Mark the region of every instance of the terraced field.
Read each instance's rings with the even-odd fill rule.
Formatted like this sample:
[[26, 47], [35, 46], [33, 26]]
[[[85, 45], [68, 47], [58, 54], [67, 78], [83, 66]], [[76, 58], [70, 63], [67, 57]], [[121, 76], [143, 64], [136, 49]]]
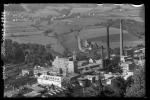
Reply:
[[[45, 45], [46, 44], [52, 44], [52, 48], [57, 52], [61, 53], [66, 49], [64, 48], [68, 48], [72, 51], [74, 49], [78, 50], [77, 46], [77, 42], [75, 38], [75, 34], [78, 32], [73, 30], [80, 30], [80, 35], [81, 39], [90, 39], [93, 41], [97, 41], [102, 42], [105, 47], [106, 41], [105, 42], [106, 34], [106, 23], [107, 23], [109, 19], [115, 20], [121, 18], [125, 20], [126, 24], [124, 24], [124, 32], [125, 36], [130, 37], [132, 38], [126, 38], [124, 41], [125, 45], [128, 45], [136, 43], [140, 39], [136, 38], [139, 36], [129, 35], [131, 34], [144, 33], [144, 21], [140, 14], [143, 14], [140, 12], [141, 8], [134, 8], [130, 5], [126, 5], [122, 6], [123, 11], [119, 12], [120, 7], [107, 4], [109, 5], [103, 6], [95, 6], [91, 4], [89, 5], [82, 5], [82, 4], [77, 6], [76, 4], [53, 5], [49, 4], [45, 5], [42, 4], [38, 5], [39, 4], [28, 5], [22, 4], [23, 9], [27, 11], [23, 12], [20, 13], [25, 15], [26, 16], [35, 17], [35, 21], [19, 22], [13, 22], [7, 21], [5, 25], [6, 34], [5, 37], [11, 39], [20, 43], [36, 43]], [[116, 42], [120, 42], [118, 41], [113, 41], [116, 39], [118, 40], [119, 35], [115, 35], [113, 34], [119, 34], [120, 30], [119, 21], [115, 21], [113, 27], [110, 28], [110, 34], [114, 36], [112, 37], [110, 36], [111, 46], [113, 48], [120, 45]], [[55, 35], [56, 32], [59, 36], [59, 40]], [[37, 18], [37, 26], [33, 26], [35, 24]], [[17, 5], [14, 9], [18, 6], [19, 8], [22, 6]], [[20, 36], [13, 37], [13, 35], [18, 35]], [[12, 38], [7, 36], [12, 35]], [[128, 41], [132, 42], [134, 43], [128, 43]], [[48, 32], [45, 32], [49, 30], [52, 30]], [[96, 13], [94, 14], [92, 16], [92, 13]], [[129, 17], [131, 16], [136, 16], [134, 17]], [[48, 21], [50, 22], [48, 25]], [[129, 14], [130, 16], [127, 15]]]

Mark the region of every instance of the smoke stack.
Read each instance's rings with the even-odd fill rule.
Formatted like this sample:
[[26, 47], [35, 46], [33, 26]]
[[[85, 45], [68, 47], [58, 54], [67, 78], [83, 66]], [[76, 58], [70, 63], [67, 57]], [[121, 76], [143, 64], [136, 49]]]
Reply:
[[103, 44], [101, 47], [101, 52], [102, 64], [102, 68], [104, 68], [103, 59]]
[[101, 55], [103, 61], [103, 44], [101, 47]]
[[107, 56], [109, 61], [110, 57], [110, 51], [109, 48], [110, 50], [109, 45], [110, 47], [109, 42], [109, 29], [110, 25], [107, 25], [106, 30], [107, 28]]
[[122, 19], [120, 19], [120, 60], [123, 55], [123, 34], [122, 23]]

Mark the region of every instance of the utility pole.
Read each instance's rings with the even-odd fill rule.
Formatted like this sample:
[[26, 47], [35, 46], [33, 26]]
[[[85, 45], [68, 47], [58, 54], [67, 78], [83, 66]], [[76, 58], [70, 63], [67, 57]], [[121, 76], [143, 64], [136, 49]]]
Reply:
[[120, 59], [121, 61], [121, 57], [123, 56], [123, 34], [122, 23], [122, 19], [120, 19]]

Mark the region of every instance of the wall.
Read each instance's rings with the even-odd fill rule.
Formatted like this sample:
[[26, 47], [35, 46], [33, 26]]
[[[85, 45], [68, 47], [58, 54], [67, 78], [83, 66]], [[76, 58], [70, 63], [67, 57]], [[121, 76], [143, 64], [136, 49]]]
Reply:
[[68, 71], [69, 73], [73, 73], [74, 71], [74, 65], [73, 61], [69, 61], [68, 67]]

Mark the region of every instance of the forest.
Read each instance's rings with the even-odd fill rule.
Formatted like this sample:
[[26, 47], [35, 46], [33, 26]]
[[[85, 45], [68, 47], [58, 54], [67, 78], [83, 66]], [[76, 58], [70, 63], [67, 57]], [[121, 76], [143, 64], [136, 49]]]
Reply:
[[4, 40], [2, 47], [1, 57], [5, 65], [6, 64], [15, 64], [24, 63], [28, 63], [41, 64], [39, 65], [46, 63], [51, 64], [51, 62], [54, 58], [55, 54], [60, 55], [60, 54], [56, 52], [51, 49], [51, 45], [50, 44], [44, 45], [28, 43], [26, 44], [22, 43], [24, 44], [20, 44], [17, 42], [13, 41], [9, 39], [5, 39], [7, 40]]

